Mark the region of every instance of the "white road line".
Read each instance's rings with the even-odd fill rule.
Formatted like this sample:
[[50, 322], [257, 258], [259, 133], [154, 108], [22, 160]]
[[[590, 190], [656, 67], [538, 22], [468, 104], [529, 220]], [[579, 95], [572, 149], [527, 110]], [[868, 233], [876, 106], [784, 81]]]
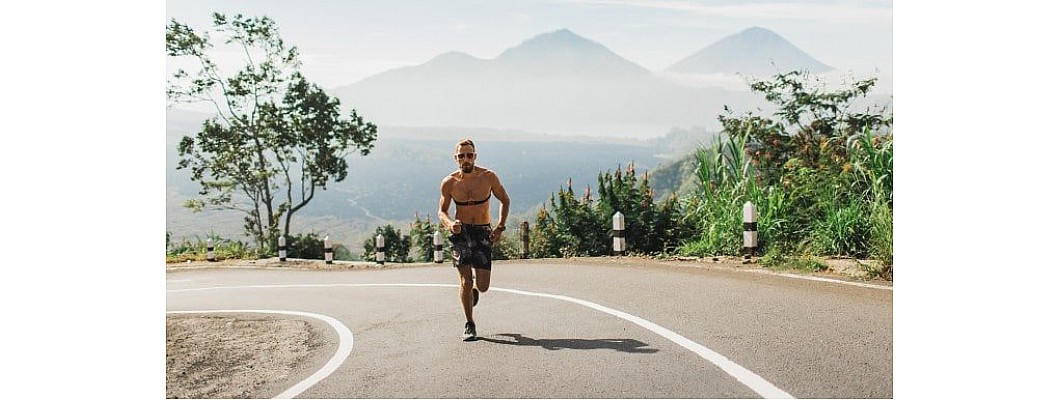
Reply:
[[782, 273], [759, 271], [750, 271], [748, 272], [760, 273], [770, 275], [777, 275], [791, 278], [825, 282], [856, 286], [860, 287], [893, 291], [893, 286], [878, 285], [859, 282], [846, 281], [837, 279], [801, 275], [786, 273]]
[[274, 397], [278, 399], [292, 399], [328, 376], [336, 370], [351, 354], [353, 347], [353, 336], [351, 331], [342, 323], [333, 317], [312, 313], [296, 311], [264, 310], [197, 310], [195, 311], [167, 311], [167, 314], [190, 314], [213, 313], [257, 313], [280, 314], [299, 316], [313, 318], [326, 322], [335, 330], [339, 337], [339, 345], [337, 351], [325, 365], [318, 371], [285, 391]]
[[[645, 319], [588, 301], [566, 296], [495, 287], [491, 287], [492, 290], [524, 295], [557, 299], [585, 306], [627, 320], [667, 339], [695, 353], [721, 369], [764, 398], [784, 398], [789, 399], [794, 397], [764, 379], [753, 372], [730, 360], [726, 357], [708, 348], [670, 330]], [[166, 292], [188, 292], [206, 290], [241, 289], [349, 287], [436, 287], [457, 288], [456, 284], [425, 284], [400, 283], [396, 284], [305, 284], [232, 286], [170, 290]]]
[[490, 288], [499, 291], [542, 297], [553, 298], [578, 304], [624, 319], [649, 330], [697, 354], [721, 369], [764, 398], [783, 398], [788, 399], [795, 398], [751, 371], [730, 360], [726, 357], [685, 337], [645, 319], [591, 302], [566, 296], [499, 288]]

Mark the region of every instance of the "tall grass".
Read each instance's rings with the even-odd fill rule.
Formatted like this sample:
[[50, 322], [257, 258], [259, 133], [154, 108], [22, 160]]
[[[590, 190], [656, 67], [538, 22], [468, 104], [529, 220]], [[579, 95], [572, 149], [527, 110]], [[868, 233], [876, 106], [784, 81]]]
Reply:
[[831, 256], [872, 257], [890, 265], [892, 259], [893, 205], [892, 187], [893, 148], [891, 136], [878, 136], [867, 130], [850, 138], [845, 145], [849, 160], [834, 169], [822, 167], [810, 168], [797, 159], [792, 159], [781, 166], [779, 183], [765, 185], [761, 183], [762, 173], [756, 169], [769, 167], [756, 165], [747, 149], [752, 126], [748, 125], [746, 129], [718, 140], [709, 148], [700, 148], [695, 154], [698, 165], [696, 172], [702, 186], [701, 193], [683, 199], [686, 220], [697, 228], [697, 235], [680, 246], [680, 253], [697, 256], [738, 255], [742, 250], [742, 207], [748, 200], [756, 206], [758, 218], [758, 253]]
[[893, 263], [893, 135], [876, 136], [872, 131], [866, 130], [862, 133], [852, 137], [848, 146], [851, 150], [851, 167], [857, 185], [863, 188], [864, 201], [868, 206], [868, 228], [869, 232], [868, 247], [869, 256], [882, 261], [885, 266], [883, 274], [890, 275], [890, 267]]

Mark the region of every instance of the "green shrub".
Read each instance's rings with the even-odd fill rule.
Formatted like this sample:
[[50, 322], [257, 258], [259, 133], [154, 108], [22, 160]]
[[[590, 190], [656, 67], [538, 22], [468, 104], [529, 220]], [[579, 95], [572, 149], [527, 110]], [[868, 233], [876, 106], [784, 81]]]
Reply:
[[376, 237], [382, 233], [384, 240], [385, 262], [400, 263], [408, 263], [414, 260], [410, 257], [410, 253], [412, 246], [412, 238], [408, 235], [402, 235], [401, 230], [395, 229], [392, 225], [389, 224], [376, 228], [374, 234], [364, 240], [363, 245], [364, 251], [361, 256], [363, 260], [370, 261], [376, 261]]
[[208, 257], [208, 245], [212, 242], [214, 249], [214, 255], [217, 260], [236, 259], [258, 259], [267, 256], [254, 248], [249, 247], [246, 243], [223, 238], [213, 233], [207, 235], [207, 241], [196, 236], [194, 241], [185, 239], [175, 244], [171, 242], [171, 234], [167, 231], [167, 252], [166, 259], [167, 263], [174, 262], [197, 261], [206, 261]]

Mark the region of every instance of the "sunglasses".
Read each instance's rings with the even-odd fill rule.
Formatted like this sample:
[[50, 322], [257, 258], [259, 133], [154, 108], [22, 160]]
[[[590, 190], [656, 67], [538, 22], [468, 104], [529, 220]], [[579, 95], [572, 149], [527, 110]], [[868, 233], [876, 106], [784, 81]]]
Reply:
[[475, 156], [475, 153], [460, 153], [455, 156], [459, 159], [472, 158]]

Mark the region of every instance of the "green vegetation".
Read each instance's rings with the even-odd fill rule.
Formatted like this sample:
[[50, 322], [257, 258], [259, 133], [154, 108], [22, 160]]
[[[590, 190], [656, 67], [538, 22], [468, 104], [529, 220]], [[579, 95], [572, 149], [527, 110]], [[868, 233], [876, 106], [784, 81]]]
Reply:
[[[429, 218], [425, 221], [420, 219], [419, 215], [417, 214], [410, 230], [410, 238], [414, 253], [413, 258], [418, 261], [425, 262], [434, 262], [434, 251], [433, 236], [435, 231], [439, 230], [439, 226], [431, 222]], [[443, 249], [448, 250], [448, 231], [442, 231], [442, 239]], [[451, 260], [451, 254], [447, 251], [443, 251], [443, 260]]]
[[650, 187], [647, 175], [638, 180], [635, 166], [631, 164], [625, 171], [619, 170], [598, 174], [598, 199], [593, 199], [589, 187], [581, 197], [576, 197], [570, 181], [567, 188], [552, 196], [547, 207], [542, 207], [530, 232], [530, 257], [547, 257], [596, 256], [611, 254], [612, 248], [612, 218], [616, 212], [621, 212], [625, 220], [625, 234], [627, 238], [627, 251], [631, 253], [650, 254], [674, 252], [681, 238], [689, 233], [687, 225], [682, 223], [677, 197], [672, 195], [660, 204], [656, 204], [653, 191]]
[[[626, 222], [627, 251], [634, 254], [701, 256], [741, 255], [743, 244], [742, 206], [748, 201], [757, 206], [759, 249], [763, 266], [814, 271], [826, 269], [821, 257], [874, 258], [869, 275], [890, 279], [893, 259], [893, 116], [885, 108], [871, 107], [853, 112], [852, 102], [868, 95], [876, 79], [861, 80], [838, 90], [828, 90], [805, 73], [790, 72], [751, 84], [751, 88], [776, 105], [776, 111], [767, 117], [753, 113], [734, 115], [728, 111], [719, 117], [724, 129], [706, 145], [675, 163], [664, 165], [658, 179], [645, 172], [638, 174], [635, 166], [598, 173], [595, 195], [588, 185], [583, 193], [576, 194], [571, 180], [531, 215], [530, 252], [531, 258], [610, 255], [612, 246], [611, 229], [614, 212], [622, 211]], [[387, 262], [433, 262], [433, 234], [440, 226], [417, 216], [407, 236], [390, 225], [380, 226], [364, 242], [363, 260], [375, 260], [375, 235], [383, 234], [387, 243]], [[495, 260], [519, 257], [518, 229], [512, 229], [494, 247]], [[243, 244], [217, 240], [217, 252], [240, 257], [254, 257], [260, 255]], [[170, 246], [167, 233], [167, 259], [178, 254], [195, 254], [202, 242]], [[314, 258], [319, 239], [311, 234], [292, 238], [292, 255], [296, 241], [305, 241], [306, 258]], [[649, 183], [661, 183], [670, 189], [658, 196]], [[444, 257], [449, 260], [448, 232], [443, 232]]]
[[364, 251], [361, 256], [362, 260], [369, 261], [376, 261], [376, 237], [381, 234], [384, 238], [385, 262], [394, 263], [406, 263], [414, 261], [410, 254], [413, 242], [410, 235], [402, 235], [401, 229], [395, 229], [392, 225], [388, 224], [384, 226], [377, 227], [374, 234], [364, 240], [363, 245]]
[[[818, 82], [811, 82], [808, 74], [797, 71], [778, 75], [769, 80], [754, 82], [750, 87], [778, 107], [772, 118], [752, 114], [719, 116], [724, 128], [711, 145], [695, 151], [695, 173], [700, 186], [697, 192], [677, 199], [673, 194], [656, 205], [647, 174], [638, 182], [634, 168], [600, 175], [599, 201], [594, 201], [588, 192], [578, 199], [569, 185], [540, 210], [531, 237], [531, 254], [535, 257], [546, 257], [607, 254], [610, 250], [610, 217], [617, 209], [627, 217], [627, 249], [633, 253], [701, 256], [740, 255], [743, 245], [743, 204], [750, 201], [757, 209], [759, 254], [768, 254], [763, 261], [771, 266], [786, 265], [809, 271], [826, 268], [811, 256], [869, 257], [882, 261], [884, 266], [877, 274], [888, 278], [893, 260], [893, 137], [890, 130], [894, 118], [884, 109], [871, 107], [861, 112], [851, 112], [851, 101], [866, 96], [876, 81], [872, 78], [853, 83], [851, 87], [829, 92]], [[668, 182], [680, 181], [668, 175]]]
[[[316, 233], [310, 233], [304, 235], [300, 234], [289, 237], [287, 241], [287, 257], [294, 259], [312, 259], [321, 260], [325, 259], [324, 248], [324, 239], [319, 237]], [[342, 244], [332, 243], [333, 257], [334, 260], [353, 260], [353, 256], [348, 248]]]
[[[206, 236], [214, 245], [215, 258], [219, 261], [230, 259], [259, 259], [277, 256], [263, 251], [259, 247], [254, 247], [244, 242], [227, 239], [212, 233]], [[209, 241], [196, 237], [194, 241], [184, 239], [179, 243], [170, 242], [171, 235], [167, 231], [167, 263], [176, 263], [188, 261], [207, 261], [207, 248]], [[324, 240], [314, 233], [294, 235], [287, 240], [287, 258], [292, 259], [324, 259]], [[333, 255], [335, 260], [353, 260], [353, 256], [347, 247], [341, 244], [333, 244]]]
[[262, 257], [261, 253], [256, 249], [243, 242], [226, 239], [211, 233], [204, 240], [196, 236], [194, 241], [185, 239], [178, 243], [171, 243], [171, 234], [167, 232], [167, 245], [166, 263], [173, 263], [191, 261], [208, 261], [208, 245], [212, 243], [214, 247], [214, 255], [217, 260], [236, 259], [257, 259]]
[[804, 74], [794, 72], [775, 76], [774, 81], [753, 82], [752, 90], [762, 93], [779, 108], [772, 119], [750, 114], [738, 117], [722, 116], [725, 138], [710, 148], [696, 151], [699, 167], [697, 173], [703, 186], [701, 195], [689, 198], [686, 217], [698, 223], [698, 235], [682, 247], [682, 253], [692, 255], [737, 254], [741, 246], [742, 202], [749, 201], [757, 206], [759, 248], [779, 261], [790, 255], [873, 257], [890, 266], [892, 262], [893, 157], [892, 116], [880, 110], [849, 112], [850, 100], [866, 95], [876, 80], [870, 79], [857, 82], [850, 88], [832, 92], [822, 90], [819, 85], [808, 85]]

